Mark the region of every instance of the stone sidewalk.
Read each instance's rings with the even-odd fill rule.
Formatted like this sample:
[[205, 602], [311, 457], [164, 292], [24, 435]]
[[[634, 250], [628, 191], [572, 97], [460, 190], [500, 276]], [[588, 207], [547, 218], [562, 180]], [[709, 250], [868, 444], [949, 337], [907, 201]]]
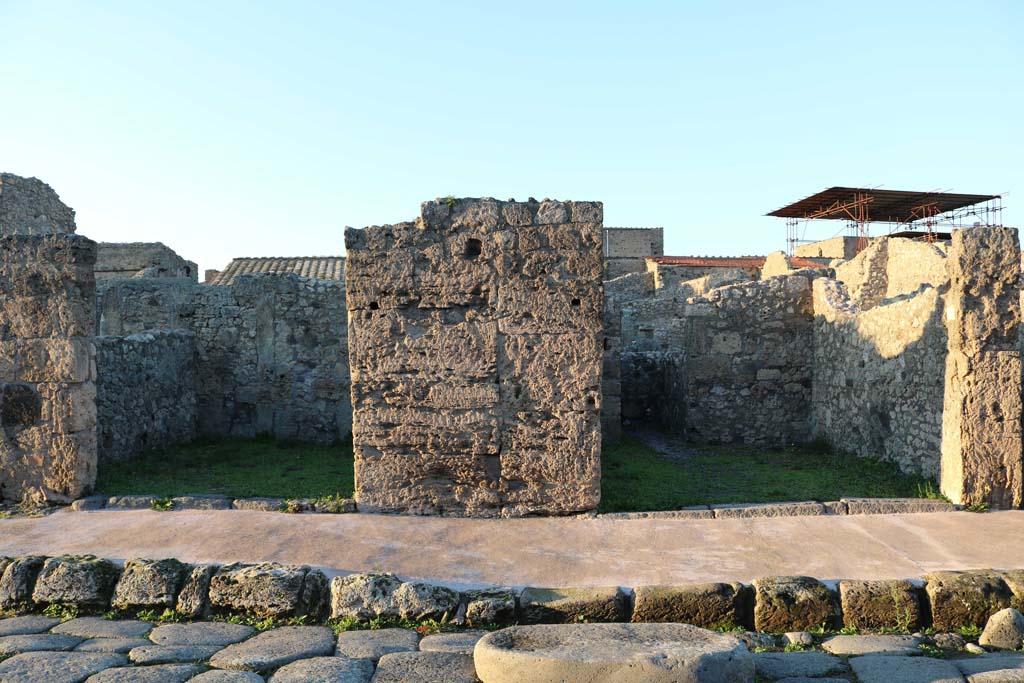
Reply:
[[274, 512], [129, 510], [86, 512], [61, 511], [46, 517], [0, 519], [0, 555], [90, 553], [107, 558], [174, 557], [187, 562], [271, 561], [317, 566], [332, 574], [380, 569], [406, 577], [463, 588], [483, 585], [586, 586], [679, 584], [718, 581], [749, 581], [762, 576], [801, 574], [826, 579], [920, 578], [932, 570], [1024, 567], [1024, 510], [972, 515], [966, 512], [907, 514], [699, 520], [551, 518], [495, 520], [369, 515], [291, 515]]

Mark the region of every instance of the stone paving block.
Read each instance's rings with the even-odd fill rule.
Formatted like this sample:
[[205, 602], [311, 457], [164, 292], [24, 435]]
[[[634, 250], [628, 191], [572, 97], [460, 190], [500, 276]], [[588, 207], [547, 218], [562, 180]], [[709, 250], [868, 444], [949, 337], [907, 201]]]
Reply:
[[212, 670], [200, 674], [194, 678], [190, 679], [191, 683], [265, 683], [263, 677], [252, 672], [220, 670]]
[[232, 508], [238, 510], [244, 510], [270, 512], [280, 512], [284, 506], [286, 501], [282, 498], [274, 498], [258, 497], [256, 498], [248, 498], [234, 499], [232, 503]]
[[112, 667], [124, 666], [128, 661], [123, 655], [115, 654], [82, 653], [72, 652], [33, 652], [16, 655], [0, 663], [0, 681], [23, 683], [81, 683], [91, 675]]
[[968, 677], [969, 683], [977, 683], [982, 680], [986, 683], [1001, 683], [1000, 677], [1006, 681], [1011, 682], [1024, 677], [1024, 653], [993, 653], [952, 661], [962, 673]]
[[926, 589], [931, 607], [933, 627], [938, 631], [954, 631], [960, 627], [969, 625], [984, 626], [991, 615], [1001, 609], [1009, 607], [1012, 595], [1003, 578], [996, 572], [981, 570], [957, 572], [936, 572], [926, 575]]
[[232, 564], [221, 567], [212, 577], [209, 590], [210, 603], [213, 609], [218, 609], [247, 612], [264, 617], [309, 616], [315, 619], [322, 615], [326, 604], [326, 577], [318, 570], [312, 570], [305, 566], [263, 563], [255, 565]]
[[525, 589], [520, 596], [519, 622], [523, 624], [562, 623], [570, 623], [584, 620], [590, 622], [615, 622], [628, 620], [629, 602], [627, 594], [618, 587], [572, 588], [530, 588]]
[[222, 622], [196, 622], [188, 624], [168, 624], [160, 626], [153, 630], [149, 637], [152, 642], [161, 645], [227, 646], [244, 640], [252, 635], [256, 631], [252, 626]]
[[963, 678], [957, 668], [951, 662], [927, 657], [912, 657], [881, 655], [869, 655], [850, 659], [850, 665], [861, 683], [893, 683], [897, 681], [901, 683], [963, 683]]
[[175, 496], [171, 499], [175, 510], [226, 510], [232, 508], [232, 499], [225, 496], [218, 495], [194, 494], [192, 495]]
[[738, 583], [710, 583], [684, 586], [641, 586], [634, 589], [633, 622], [663, 622], [684, 623], [711, 629], [741, 626], [747, 627], [752, 626], [752, 595], [750, 589]]
[[77, 511], [91, 511], [106, 508], [108, 497], [100, 495], [93, 496], [87, 496], [76, 500], [71, 503], [71, 509]]
[[774, 503], [712, 505], [711, 508], [714, 512], [716, 518], [746, 518], [769, 517], [806, 516], [819, 516], [827, 513], [822, 503], [811, 501], [809, 502]]
[[838, 602], [830, 590], [814, 578], [802, 576], [756, 578], [753, 583], [755, 593], [754, 624], [757, 631], [773, 633], [814, 629], [824, 625], [828, 627], [834, 626], [838, 618]]
[[152, 560], [140, 559], [129, 559], [125, 564], [113, 595], [112, 606], [118, 609], [163, 609], [175, 607], [178, 593], [190, 570], [189, 566], [175, 559]]
[[398, 652], [415, 651], [419, 648], [420, 637], [415, 631], [398, 628], [344, 631], [337, 635], [337, 655], [355, 659], [363, 658], [377, 661], [384, 655]]
[[115, 653], [126, 654], [134, 648], [145, 646], [152, 645], [150, 640], [143, 638], [94, 638], [86, 640], [75, 648], [75, 652], [86, 652]]
[[822, 677], [830, 674], [847, 672], [849, 666], [840, 658], [826, 653], [816, 652], [775, 652], [773, 653], [754, 653], [753, 658], [757, 674], [770, 679], [790, 677]]
[[203, 671], [205, 666], [173, 664], [171, 665], [124, 667], [107, 669], [88, 678], [86, 683], [183, 683], [191, 679], [197, 674]]
[[477, 683], [473, 657], [459, 654], [436, 652], [404, 652], [384, 655], [379, 662], [372, 683]]
[[136, 638], [145, 636], [152, 629], [152, 625], [146, 622], [135, 620], [109, 620], [98, 617], [79, 617], [63, 623], [53, 628], [51, 632], [78, 636], [85, 638]]
[[159, 498], [154, 495], [142, 494], [144, 495], [130, 495], [114, 496], [109, 498], [106, 505], [107, 508], [134, 509], [152, 509], [153, 503]]
[[253, 671], [263, 673], [280, 667], [300, 659], [332, 655], [335, 649], [335, 637], [330, 628], [316, 626], [285, 626], [262, 633], [248, 640], [228, 646], [213, 656], [210, 661], [211, 666], [218, 668]]
[[515, 626], [488, 634], [475, 646], [474, 659], [479, 678], [490, 683], [551, 683], [557, 681], [615, 681], [619, 683], [651, 683], [753, 681], [755, 664], [745, 646], [733, 637], [682, 624], [561, 624], [554, 625]]
[[13, 559], [7, 566], [0, 578], [0, 610], [12, 610], [23, 609], [25, 605], [31, 601], [33, 587], [46, 558], [39, 556], [27, 556]]
[[220, 567], [214, 564], [196, 565], [186, 578], [178, 595], [176, 610], [188, 618], [206, 618], [210, 613], [209, 588], [213, 576]]
[[0, 636], [25, 635], [41, 633], [49, 630], [60, 623], [60, 619], [53, 618], [37, 615], [24, 615], [4, 619], [0, 619]]
[[847, 505], [848, 514], [890, 514], [936, 512], [951, 512], [957, 509], [955, 505], [946, 501], [931, 499], [905, 498], [844, 498], [840, 500]]
[[822, 644], [822, 649], [829, 653], [841, 656], [852, 656], [874, 654], [887, 654], [918, 655], [922, 653], [919, 647], [922, 641], [921, 637], [900, 635], [840, 635], [826, 639]]
[[419, 644], [419, 650], [424, 651], [432, 651], [471, 655], [476, 644], [487, 632], [474, 630], [461, 631], [463, 632], [442, 633], [424, 637]]
[[71, 651], [84, 639], [78, 637], [48, 633], [43, 634], [19, 635], [0, 637], [0, 657], [26, 652], [41, 651]]
[[911, 633], [917, 631], [924, 623], [924, 616], [921, 602], [921, 590], [908, 581], [901, 580], [851, 581], [845, 580], [839, 582], [839, 590], [844, 626], [866, 631], [894, 628]]
[[110, 561], [89, 555], [75, 556], [50, 557], [45, 561], [36, 581], [32, 596], [33, 601], [39, 604], [71, 604], [81, 607], [100, 609], [107, 608], [121, 569]]
[[182, 663], [196, 663], [208, 660], [223, 648], [219, 646], [183, 645], [157, 645], [152, 644], [132, 649], [128, 654], [130, 661], [137, 665], [175, 664]]
[[364, 659], [350, 659], [342, 657], [317, 657], [298, 661], [281, 668], [270, 677], [269, 683], [369, 683], [374, 673], [374, 665], [371, 661]]

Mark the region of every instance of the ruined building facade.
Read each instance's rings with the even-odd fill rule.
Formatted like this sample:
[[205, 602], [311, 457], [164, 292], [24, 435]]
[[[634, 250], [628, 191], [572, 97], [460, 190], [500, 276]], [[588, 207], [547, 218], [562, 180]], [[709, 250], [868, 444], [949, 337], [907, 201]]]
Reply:
[[645, 422], [701, 442], [740, 443], [769, 448], [822, 438], [843, 452], [890, 460], [904, 470], [936, 478], [953, 501], [1007, 508], [1023, 504], [1020, 247], [1015, 229], [977, 228], [954, 232], [951, 241], [932, 244], [882, 237], [851, 258], [845, 243], [827, 244], [797, 257], [689, 260], [637, 252], [660, 251], [660, 233], [632, 232], [624, 243], [613, 229], [603, 229], [600, 203], [471, 199], [426, 201], [416, 222], [348, 231], [348, 260], [248, 260], [218, 274], [221, 284], [198, 284], [194, 265], [159, 244], [99, 245], [75, 234], [74, 214], [44, 182], [1, 174], [0, 196], [0, 496], [63, 502], [90, 491], [103, 463], [205, 436], [271, 435], [288, 440], [329, 442], [353, 436], [358, 504], [365, 510], [478, 515], [562, 514], [594, 508], [599, 500], [601, 442]]

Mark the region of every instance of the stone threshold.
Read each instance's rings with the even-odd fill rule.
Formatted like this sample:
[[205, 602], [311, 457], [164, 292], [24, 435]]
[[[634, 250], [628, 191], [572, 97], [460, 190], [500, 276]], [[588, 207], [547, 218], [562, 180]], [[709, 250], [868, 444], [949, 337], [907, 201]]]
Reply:
[[[819, 502], [813, 501], [692, 506], [677, 510], [605, 513], [588, 512], [574, 515], [578, 517], [602, 519], [728, 519], [735, 518], [924, 513], [960, 511], [962, 507], [943, 500], [906, 498], [843, 498], [837, 501]], [[358, 512], [355, 500], [350, 498], [336, 499], [294, 499], [259, 497], [251, 498], [234, 498], [219, 495], [195, 494], [163, 498], [151, 495], [91, 496], [72, 501], [70, 509], [78, 511], [91, 511], [105, 509], [154, 509], [167, 511], [182, 510], [238, 510], [314, 514], [346, 514]]]
[[388, 572], [364, 572], [329, 578], [322, 570], [308, 566], [273, 563], [189, 564], [173, 559], [130, 559], [122, 563], [89, 555], [0, 557], [0, 612], [34, 612], [53, 606], [71, 606], [83, 612], [173, 610], [182, 618], [197, 619], [234, 614], [279, 619], [301, 618], [303, 623], [325, 623], [332, 619], [364, 622], [383, 619], [414, 621], [432, 619], [476, 628], [520, 624], [600, 622], [683, 623], [710, 629], [739, 629], [775, 634], [802, 631], [856, 630], [912, 633], [931, 628], [941, 632], [984, 625], [996, 612], [1007, 608], [1024, 609], [1024, 570], [936, 571], [925, 576], [924, 585], [904, 579], [868, 580], [843, 579], [829, 584], [809, 576], [768, 576], [747, 584], [732, 582], [630, 587], [617, 586], [560, 588], [494, 586], [461, 591], [444, 585], [404, 580]]

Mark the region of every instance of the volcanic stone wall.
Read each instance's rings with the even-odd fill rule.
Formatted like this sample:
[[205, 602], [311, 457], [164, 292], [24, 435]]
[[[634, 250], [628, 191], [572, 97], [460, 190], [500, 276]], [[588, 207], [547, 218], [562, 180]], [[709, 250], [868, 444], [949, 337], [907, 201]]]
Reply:
[[10, 235], [15, 234], [34, 235], [74, 233], [76, 229], [74, 210], [62, 202], [56, 192], [47, 184], [37, 178], [26, 178], [8, 173], [0, 173], [0, 235]]
[[0, 498], [68, 501], [92, 489], [96, 472], [96, 372], [93, 336], [95, 296], [93, 271], [96, 255], [96, 243], [82, 237], [66, 234], [24, 234], [28, 230], [14, 230], [15, 235], [0, 237]]
[[346, 278], [352, 376], [353, 436], [356, 460], [356, 496], [361, 510], [516, 516], [534, 513], [567, 513], [595, 508], [600, 496], [600, 420], [602, 351], [602, 204], [548, 201], [502, 202], [491, 199], [450, 199], [425, 202], [418, 222], [346, 230], [348, 260]]
[[119, 337], [104, 336], [96, 338], [97, 362], [97, 381], [98, 449], [100, 463], [134, 456], [145, 450], [157, 449], [194, 439], [196, 435], [197, 419], [195, 344], [194, 333], [182, 330], [164, 330]]
[[104, 335], [125, 335], [156, 330], [186, 330], [195, 334], [195, 387], [199, 435], [249, 437], [265, 433], [283, 439], [326, 443], [346, 438], [351, 433], [351, 418], [344, 283], [316, 280], [292, 275], [269, 274], [239, 277], [231, 287], [196, 285], [187, 280], [170, 278], [126, 280], [113, 283], [103, 296], [100, 329]]

